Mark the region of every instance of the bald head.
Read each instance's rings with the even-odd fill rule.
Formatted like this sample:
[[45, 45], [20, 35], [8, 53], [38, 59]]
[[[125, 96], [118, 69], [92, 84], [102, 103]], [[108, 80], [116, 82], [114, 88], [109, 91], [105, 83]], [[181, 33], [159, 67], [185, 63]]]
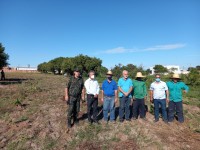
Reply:
[[128, 71], [127, 70], [123, 70], [122, 74], [123, 74], [124, 79], [127, 79], [128, 77]]

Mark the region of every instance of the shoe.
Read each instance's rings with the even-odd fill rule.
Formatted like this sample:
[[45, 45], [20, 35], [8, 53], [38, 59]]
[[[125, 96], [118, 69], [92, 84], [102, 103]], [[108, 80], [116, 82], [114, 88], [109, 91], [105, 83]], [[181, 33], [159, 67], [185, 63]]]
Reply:
[[110, 123], [115, 124], [116, 122], [117, 121], [114, 120], [110, 121]]
[[158, 119], [155, 119], [154, 122], [155, 123], [159, 121]]
[[71, 121], [71, 119], [68, 119], [67, 124], [68, 128], [72, 128]]
[[135, 120], [138, 118], [134, 117], [131, 119]]
[[101, 124], [97, 121], [98, 120], [94, 121], [94, 124]]
[[126, 119], [126, 122], [130, 122], [132, 120], [130, 119]]
[[74, 124], [78, 125], [79, 123], [79, 119], [75, 118], [74, 119]]
[[122, 123], [122, 122], [125, 120], [121, 119], [118, 121]]
[[140, 118], [145, 121], [146, 121], [148, 120], [144, 117], [145, 118]]

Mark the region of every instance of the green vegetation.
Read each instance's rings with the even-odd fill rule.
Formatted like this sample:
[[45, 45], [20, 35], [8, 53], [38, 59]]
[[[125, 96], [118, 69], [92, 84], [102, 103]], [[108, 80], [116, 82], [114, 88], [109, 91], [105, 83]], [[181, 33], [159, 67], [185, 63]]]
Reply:
[[8, 65], [7, 59], [8, 60], [9, 59], [9, 55], [5, 53], [5, 49], [1, 43], [0, 44], [0, 68], [1, 70], [4, 66]]

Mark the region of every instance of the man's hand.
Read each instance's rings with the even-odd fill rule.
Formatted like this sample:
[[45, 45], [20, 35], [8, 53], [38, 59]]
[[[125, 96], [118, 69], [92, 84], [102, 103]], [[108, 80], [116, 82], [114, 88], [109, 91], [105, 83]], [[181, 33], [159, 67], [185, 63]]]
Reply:
[[68, 101], [69, 99], [68, 95], [65, 95], [65, 101]]
[[101, 101], [104, 102], [104, 100], [105, 99], [101, 98]]
[[85, 101], [85, 98], [83, 94], [82, 99], [82, 101]]
[[117, 103], [117, 98], [115, 98], [115, 103]]
[[166, 98], [167, 103], [169, 103], [169, 98]]
[[150, 102], [153, 103], [153, 99], [151, 98], [150, 97]]
[[130, 94], [125, 92], [123, 93], [125, 96], [126, 97]]
[[187, 93], [187, 91], [185, 90], [182, 91], [185, 93]]
[[98, 94], [94, 95], [94, 98], [97, 98], [98, 96]]

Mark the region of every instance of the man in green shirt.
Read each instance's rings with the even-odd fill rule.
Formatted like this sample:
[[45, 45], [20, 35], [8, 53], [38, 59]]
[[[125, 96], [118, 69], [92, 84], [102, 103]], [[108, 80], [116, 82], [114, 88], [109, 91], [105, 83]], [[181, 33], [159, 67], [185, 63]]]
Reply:
[[133, 101], [134, 99], [133, 104], [133, 120], [135, 120], [139, 117], [137, 116], [140, 115], [140, 118], [145, 119], [145, 103], [144, 101], [147, 95], [147, 91], [145, 81], [144, 83], [143, 78], [146, 76], [143, 76], [141, 72], [137, 72], [136, 76], [136, 80], [133, 80]]
[[178, 74], [174, 74], [171, 79], [172, 79], [172, 81], [168, 81], [167, 84], [169, 92], [169, 104], [168, 109], [169, 107], [168, 117], [168, 121], [171, 122], [174, 120], [174, 119], [175, 110], [178, 117], [178, 121], [181, 123], [185, 122], [184, 121], [183, 111], [182, 96], [182, 89], [184, 93], [187, 93], [189, 89], [187, 85], [183, 82], [180, 81], [180, 78]]

